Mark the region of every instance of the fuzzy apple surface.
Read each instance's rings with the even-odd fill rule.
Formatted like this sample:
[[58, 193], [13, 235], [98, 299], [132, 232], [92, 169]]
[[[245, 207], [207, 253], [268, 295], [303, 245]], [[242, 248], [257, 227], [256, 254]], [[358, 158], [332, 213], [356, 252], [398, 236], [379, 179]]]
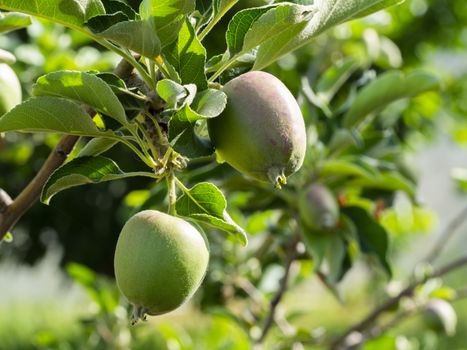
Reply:
[[172, 311], [184, 303], [195, 293], [205, 276], [209, 259], [209, 251], [205, 240], [199, 231], [185, 220], [154, 210], [146, 210], [136, 214], [127, 221], [122, 230], [117, 243], [114, 261], [115, 275], [119, 289], [134, 306], [138, 309], [140, 314], [159, 315]]
[[21, 103], [22, 97], [21, 85], [15, 73], [11, 67], [6, 64], [0, 64], [0, 116], [11, 110], [15, 106], [20, 103]]
[[325, 185], [315, 183], [308, 186], [301, 194], [299, 200], [299, 207], [301, 219], [306, 226], [316, 231], [323, 231], [330, 230], [336, 227], [339, 219], [340, 211], [337, 201], [334, 195]]
[[244, 74], [228, 82], [223, 88], [228, 98], [226, 108], [220, 116], [208, 120], [209, 135], [220, 158], [224, 160], [242, 173], [257, 180], [265, 182], [271, 182], [277, 185], [284, 184], [286, 177], [296, 172], [302, 166], [306, 149], [306, 133], [304, 121], [300, 108], [292, 94], [281, 81], [271, 74], [259, 71], [252, 71]]

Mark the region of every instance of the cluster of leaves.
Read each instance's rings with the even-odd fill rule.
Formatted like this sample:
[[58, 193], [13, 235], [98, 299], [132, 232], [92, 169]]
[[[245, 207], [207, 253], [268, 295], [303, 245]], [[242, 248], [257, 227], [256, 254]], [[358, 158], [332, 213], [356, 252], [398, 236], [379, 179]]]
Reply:
[[[131, 6], [119, 1], [102, 1], [94, 0], [83, 7], [73, 2], [65, 6], [53, 3], [39, 8], [19, 1], [0, 3], [0, 7], [46, 18], [86, 33], [99, 43], [117, 53], [134, 65], [146, 86], [135, 91], [119, 78], [108, 73], [68, 71], [54, 72], [39, 78], [33, 90], [33, 96], [0, 119], [0, 131], [55, 132], [94, 138], [77, 158], [55, 172], [44, 188], [42, 201], [47, 203], [54, 194], [63, 189], [82, 184], [114, 180], [134, 176], [147, 176], [161, 179], [171, 167], [183, 167], [183, 161], [177, 161], [178, 152], [182, 157], [196, 158], [212, 154], [213, 150], [208, 141], [201, 136], [205, 119], [218, 116], [226, 105], [226, 97], [222, 92], [208, 87], [207, 73], [213, 72], [208, 82], [213, 81], [243, 57], [248, 55], [253, 69], [261, 69], [285, 54], [305, 44], [316, 35], [333, 25], [371, 12], [390, 4], [386, 1], [358, 2], [351, 6], [333, 5], [342, 7], [343, 11], [333, 12], [334, 7], [285, 3], [240, 11], [231, 18], [226, 34], [227, 52], [206, 62], [207, 53], [200, 40], [208, 33], [199, 30], [215, 23], [236, 1], [219, 1], [210, 6], [197, 22], [188, 18], [196, 9], [196, 1], [171, 1], [161, 4], [151, 1], [141, 1], [137, 13]], [[178, 213], [240, 235], [242, 243], [247, 241], [244, 231], [237, 227], [225, 212], [225, 198], [212, 184], [200, 191], [200, 183], [196, 192], [180, 187], [195, 204], [182, 207], [197, 209]], [[119, 142], [123, 143], [132, 149], [155, 173], [136, 172], [124, 173], [112, 160], [99, 155]], [[160, 109], [149, 94], [153, 91], [165, 102]], [[25, 24], [23, 17], [13, 18], [18, 28]], [[204, 205], [206, 197], [217, 205], [214, 209]], [[93, 121], [82, 105], [92, 109]], [[139, 62], [128, 50], [142, 56]], [[167, 126], [167, 133], [160, 126]], [[128, 113], [132, 108], [137, 113]]]

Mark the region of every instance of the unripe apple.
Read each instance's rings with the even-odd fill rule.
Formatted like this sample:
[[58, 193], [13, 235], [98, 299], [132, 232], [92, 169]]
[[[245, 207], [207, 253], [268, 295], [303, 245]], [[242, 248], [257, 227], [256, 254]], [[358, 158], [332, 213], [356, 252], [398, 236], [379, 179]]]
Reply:
[[209, 259], [209, 254], [207, 243], [199, 231], [185, 220], [155, 210], [146, 210], [136, 214], [127, 221], [122, 230], [117, 243], [114, 261], [115, 274], [118, 287], [128, 300], [136, 307], [138, 317], [142, 317], [146, 314], [151, 315], [159, 315], [172, 311], [184, 303], [195, 293], [205, 276]]
[[301, 110], [294, 97], [283, 83], [273, 75], [259, 71], [253, 71], [244, 74], [228, 82], [223, 88], [228, 98], [226, 108], [220, 116], [208, 120], [209, 134], [218, 155], [233, 167], [249, 177], [265, 182], [271, 182], [277, 186], [286, 183], [286, 177], [300, 169], [304, 159], [306, 148], [306, 131]]
[[0, 64], [0, 116], [11, 110], [15, 106], [20, 103], [21, 103], [22, 97], [21, 85], [14, 71], [6, 64]]
[[321, 184], [310, 184], [301, 194], [299, 200], [299, 210], [302, 221], [308, 227], [316, 231], [324, 231], [334, 229], [338, 222], [340, 213], [339, 206], [336, 198], [332, 192], [325, 186]]

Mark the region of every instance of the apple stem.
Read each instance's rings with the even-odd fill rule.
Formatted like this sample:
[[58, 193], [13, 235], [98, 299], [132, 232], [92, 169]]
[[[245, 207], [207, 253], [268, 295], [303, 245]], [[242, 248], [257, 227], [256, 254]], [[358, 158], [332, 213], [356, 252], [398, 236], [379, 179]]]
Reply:
[[175, 177], [172, 170], [171, 170], [167, 176], [168, 195], [169, 197], [169, 206], [168, 213], [171, 215], [175, 216], [176, 214], [176, 202], [177, 198], [175, 182]]
[[287, 179], [284, 173], [284, 169], [278, 169], [277, 167], [273, 167], [269, 169], [268, 173], [268, 177], [269, 179], [277, 189], [281, 189], [282, 187], [280, 186], [288, 184], [287, 183]]
[[146, 321], [146, 314], [148, 310], [147, 308], [141, 306], [135, 305], [133, 305], [133, 309], [132, 314], [130, 318], [131, 325], [133, 326], [141, 320], [142, 321]]

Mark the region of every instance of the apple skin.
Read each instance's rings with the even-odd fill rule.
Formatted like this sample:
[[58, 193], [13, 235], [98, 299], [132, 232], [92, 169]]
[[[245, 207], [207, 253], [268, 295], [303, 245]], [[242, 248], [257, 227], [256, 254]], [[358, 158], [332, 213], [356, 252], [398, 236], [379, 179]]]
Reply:
[[114, 261], [115, 274], [118, 287], [126, 297], [142, 314], [157, 315], [169, 312], [177, 308], [187, 301], [196, 291], [200, 285], [206, 273], [209, 260], [209, 252], [207, 243], [200, 232], [185, 220], [154, 210], [146, 210], [136, 214], [127, 221], [122, 230], [117, 243]]
[[22, 95], [21, 86], [19, 81], [15, 73], [11, 67], [6, 64], [0, 64], [0, 116], [1, 116], [11, 110], [11, 109], [22, 101]]
[[220, 116], [208, 120], [208, 129], [211, 140], [220, 158], [242, 173], [254, 179], [264, 182], [271, 182], [276, 185], [284, 184], [287, 177], [299, 170], [303, 163], [306, 150], [306, 130], [301, 110], [294, 97], [283, 83], [277, 78], [269, 73], [258, 71], [252, 71], [239, 76], [228, 82], [223, 88], [228, 98], [226, 108]]

